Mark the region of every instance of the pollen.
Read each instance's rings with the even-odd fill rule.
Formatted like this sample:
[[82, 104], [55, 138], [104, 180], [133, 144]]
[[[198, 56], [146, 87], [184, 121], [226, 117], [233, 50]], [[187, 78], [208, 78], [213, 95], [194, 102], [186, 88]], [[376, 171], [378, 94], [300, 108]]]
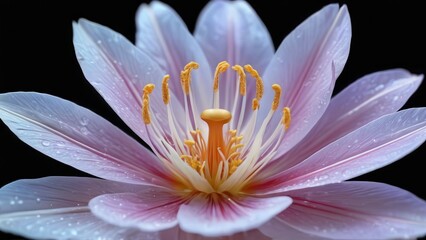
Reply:
[[263, 81], [259, 74], [258, 74], [257, 70], [253, 69], [254, 68], [250, 65], [248, 64], [244, 66], [244, 68], [256, 81], [256, 98], [260, 101], [263, 96], [264, 90]]
[[231, 68], [236, 71], [239, 77], [239, 89], [240, 95], [244, 96], [246, 93], [246, 75], [243, 68], [239, 65], [235, 65]]
[[274, 84], [273, 83], [272, 88], [275, 92], [274, 98], [273, 100], [271, 109], [274, 111], [278, 108], [280, 100], [281, 94], [281, 89], [280, 85], [276, 84]]
[[170, 77], [170, 75], [166, 75], [163, 77], [162, 84], [162, 96], [164, 104], [167, 105], [169, 103], [170, 99], [170, 95], [168, 85], [168, 81]]
[[184, 91], [184, 93], [188, 95], [190, 91], [191, 77], [191, 71], [194, 69], [198, 69], [199, 66], [198, 63], [191, 61], [193, 62], [190, 62], [186, 65], [185, 66], [183, 71], [181, 71], [181, 76], [180, 74], [181, 80], [181, 84]]
[[228, 62], [224, 61], [222, 61], [217, 65], [216, 70], [214, 76], [213, 92], [217, 92], [219, 88], [219, 75], [227, 70], [229, 67], [230, 66]]
[[143, 92], [142, 109], [142, 117], [144, 121], [144, 123], [148, 125], [149, 124], [151, 123], [151, 118], [149, 108], [149, 104], [150, 100], [149, 96], [153, 91], [155, 87], [155, 85], [153, 84], [148, 84], [143, 88]]
[[282, 123], [285, 127], [285, 129], [288, 129], [290, 126], [291, 119], [290, 108], [286, 107], [283, 110], [283, 114]]

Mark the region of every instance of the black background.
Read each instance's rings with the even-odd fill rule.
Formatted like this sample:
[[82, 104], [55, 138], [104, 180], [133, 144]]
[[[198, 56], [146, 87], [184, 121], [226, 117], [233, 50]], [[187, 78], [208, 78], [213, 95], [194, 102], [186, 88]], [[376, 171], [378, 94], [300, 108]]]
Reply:
[[[73, 52], [71, 22], [81, 18], [85, 18], [107, 26], [121, 33], [133, 42], [135, 33], [134, 15], [141, 1], [91, 1], [89, 5], [86, 1], [28, 1], [0, 0], [0, 93], [14, 91], [33, 91], [49, 93], [67, 99], [92, 110], [103, 116], [133, 136], [130, 131], [113, 112], [84, 78]], [[338, 3], [347, 4], [352, 20], [353, 35], [349, 59], [343, 72], [337, 81], [336, 92], [363, 75], [376, 71], [399, 67], [405, 68], [414, 73], [426, 73], [425, 49], [426, 39], [425, 9], [421, 2], [407, 1], [380, 2], [338, 1]], [[85, 176], [86, 174], [47, 157], [18, 140], [3, 123], [0, 123], [0, 186], [21, 178], [35, 178], [52, 175], [72, 175]], [[295, 27], [311, 14], [331, 1], [310, 1], [284, 2], [277, 5], [274, 1], [249, 1], [260, 16], [271, 33], [275, 46]], [[385, 182], [408, 190], [426, 200], [425, 168], [421, 166], [426, 159], [426, 146], [424, 145], [399, 161], [381, 169], [357, 178], [363, 180]], [[202, 1], [165, 1], [179, 13], [192, 32], [198, 14], [206, 2]], [[426, 94], [426, 87], [424, 83], [403, 108], [425, 106], [425, 99], [421, 96]], [[0, 239], [11, 239], [16, 237], [0, 234]]]

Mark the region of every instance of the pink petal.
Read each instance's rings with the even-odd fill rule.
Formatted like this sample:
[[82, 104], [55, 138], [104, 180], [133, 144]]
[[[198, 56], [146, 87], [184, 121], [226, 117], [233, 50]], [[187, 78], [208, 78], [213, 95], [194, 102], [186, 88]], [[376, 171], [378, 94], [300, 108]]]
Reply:
[[233, 235], [229, 236], [219, 237], [206, 237], [196, 234], [189, 233], [182, 231], [179, 227], [176, 227], [169, 229], [157, 233], [159, 238], [151, 238], [154, 240], [191, 240], [247, 240], [270, 240], [270, 238], [266, 236], [261, 232], [257, 229], [244, 232], [237, 233]]
[[[150, 105], [162, 128], [168, 129], [168, 122], [164, 120], [166, 116], [166, 107], [162, 101], [161, 86], [161, 82], [165, 72], [160, 69], [158, 65], [131, 43], [124, 37], [108, 28], [81, 18], [78, 23], [73, 23], [74, 35], [74, 45], [77, 57], [84, 74], [87, 79], [103, 97], [113, 109], [131, 129], [145, 141], [149, 144], [151, 143], [146, 133], [145, 125], [141, 116], [142, 88], [149, 83], [153, 83], [158, 87], [150, 96]], [[173, 109], [177, 112], [183, 112], [183, 108], [179, 102], [175, 101]]]
[[0, 230], [33, 239], [95, 239], [99, 238], [106, 239], [130, 239], [131, 237], [139, 239], [148, 239], [152, 234], [145, 233], [134, 229], [127, 229], [108, 224], [95, 217], [90, 211], [87, 204], [90, 199], [98, 195], [108, 193], [128, 191], [139, 191], [145, 187], [142, 186], [132, 185], [103, 180], [99, 179], [78, 177], [49, 177], [45, 178], [29, 180], [19, 180], [0, 188]]
[[[194, 34], [197, 41], [205, 52], [211, 67], [215, 67], [220, 62], [225, 60], [229, 62], [232, 66], [236, 64], [242, 65], [251, 64], [261, 75], [270, 61], [274, 53], [274, 47], [270, 36], [264, 24], [250, 5], [244, 1], [210, 1], [201, 13], [198, 19]], [[219, 86], [220, 90], [221, 108], [232, 110], [232, 105], [234, 101], [236, 86], [236, 76], [235, 71], [228, 70], [220, 80]], [[255, 91], [255, 86], [246, 89], [252, 93], [247, 95], [252, 96]], [[250, 103], [247, 107], [250, 108]], [[247, 110], [248, 114], [251, 111]]]
[[291, 198], [285, 197], [258, 198], [249, 196], [235, 197], [229, 197], [225, 195], [215, 195], [199, 195], [186, 205], [181, 206], [177, 216], [180, 227], [185, 231], [192, 233], [200, 234], [204, 236], [212, 237], [230, 235], [243, 231], [247, 231], [258, 227], [272, 218], [291, 204]]
[[39, 151], [59, 161], [96, 176], [107, 179], [130, 183], [167, 185], [162, 176], [163, 169], [155, 155], [109, 122], [89, 110], [68, 101], [46, 94], [18, 92], [12, 93], [0, 94], [0, 117], [11, 130], [23, 141]]
[[136, 227], [143, 231], [158, 231], [171, 228], [177, 225], [177, 221], [176, 217], [179, 207], [184, 201], [183, 197], [175, 195], [171, 192], [152, 188], [154, 189], [148, 189], [142, 192], [132, 193], [108, 194], [99, 196], [91, 200], [89, 204], [91, 211], [98, 217], [112, 224], [124, 227]]
[[[329, 103], [335, 81], [342, 70], [348, 56], [351, 36], [351, 27], [350, 18], [346, 6], [339, 8], [337, 4], [327, 6], [307, 19], [285, 38], [264, 74], [264, 78], [271, 83], [280, 83], [283, 89], [282, 98], [279, 109], [290, 107], [292, 114], [292, 120], [290, 128], [288, 129], [276, 156], [280, 156], [291, 148], [307, 134], [323, 114]], [[269, 107], [274, 95], [268, 85], [265, 89], [265, 96], [261, 104], [260, 116], [265, 116], [270, 109]], [[271, 126], [277, 126], [281, 119], [281, 114], [275, 114]], [[270, 128], [266, 135], [270, 134], [274, 128]]]
[[301, 231], [298, 230], [290, 226], [282, 221], [276, 217], [275, 218], [261, 226], [259, 229], [262, 233], [272, 238], [272, 239], [291, 240], [325, 240], [329, 238], [324, 238], [314, 235]]
[[206, 58], [202, 50], [189, 31], [182, 20], [171, 7], [158, 1], [154, 1], [149, 4], [142, 4], [136, 13], [136, 24], [137, 28], [136, 45], [154, 61], [171, 77], [169, 83], [170, 88], [175, 94], [179, 102], [183, 103], [183, 97], [182, 88], [180, 82], [180, 74], [186, 64], [193, 60], [199, 63], [199, 69], [193, 71], [191, 85], [193, 94], [200, 111], [211, 107], [212, 99], [212, 92], [211, 90], [213, 82], [211, 70]]
[[294, 202], [288, 209], [278, 215], [278, 218], [288, 225], [300, 230], [327, 238], [340, 239], [389, 239], [412, 238], [419, 237], [426, 234], [426, 202], [406, 191], [386, 184], [369, 182], [346, 182], [338, 184], [333, 184], [312, 188], [298, 190], [286, 193], [293, 198]]
[[349, 179], [385, 166], [401, 158], [415, 149], [425, 141], [426, 137], [426, 108], [414, 108], [387, 115], [376, 120], [350, 133], [325, 147], [304, 161], [290, 169], [267, 180], [258, 178], [260, 184], [254, 187], [266, 192], [271, 191], [278, 192], [293, 189], [297, 189], [339, 182]]
[[[423, 75], [414, 75], [402, 69], [396, 69], [373, 73], [366, 76], [353, 83], [333, 98], [329, 106], [323, 116], [318, 122], [309, 134], [283, 157], [284, 161], [279, 161], [279, 169], [285, 169], [302, 161], [323, 147], [354, 130], [377, 118], [387, 114], [395, 112], [401, 108], [420, 85]], [[278, 170], [276, 165], [272, 167]]]

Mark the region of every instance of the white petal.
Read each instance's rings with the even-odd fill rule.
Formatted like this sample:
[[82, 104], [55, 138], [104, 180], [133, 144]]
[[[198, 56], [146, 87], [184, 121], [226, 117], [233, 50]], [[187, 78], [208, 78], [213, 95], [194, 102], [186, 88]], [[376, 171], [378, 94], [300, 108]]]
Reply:
[[12, 93], [0, 94], [0, 117], [11, 130], [23, 141], [39, 151], [55, 159], [78, 169], [102, 178], [131, 183], [158, 184], [167, 186], [161, 176], [164, 171], [157, 158], [154, 154], [112, 124], [89, 110], [68, 101], [46, 94], [18, 92]]
[[[241, 65], [250, 64], [262, 75], [267, 65], [270, 61], [274, 53], [274, 47], [270, 36], [265, 26], [259, 17], [250, 5], [244, 1], [210, 1], [201, 13], [198, 19], [194, 34], [196, 39], [204, 51], [211, 66], [214, 67], [220, 62], [225, 60], [229, 62], [231, 66], [237, 64]], [[231, 110], [235, 95], [236, 83], [236, 76], [235, 71], [229, 70], [221, 76], [220, 83], [219, 82], [221, 103], [221, 108]], [[254, 94], [255, 87], [246, 88], [250, 97]], [[250, 104], [247, 104], [249, 110], [251, 108]]]
[[158, 231], [171, 228], [177, 225], [177, 221], [176, 217], [179, 207], [185, 200], [181, 197], [176, 195], [171, 192], [153, 188], [154, 189], [147, 189], [142, 192], [130, 193], [108, 194], [99, 196], [91, 200], [89, 204], [90, 208], [94, 214], [105, 221], [118, 226], [127, 227], [136, 227], [143, 231]]
[[[337, 4], [325, 7], [307, 19], [285, 38], [265, 72], [264, 79], [269, 79], [268, 81], [280, 83], [283, 89], [282, 98], [279, 109], [290, 107], [292, 114], [291, 124], [276, 155], [278, 157], [287, 151], [303, 138], [315, 124], [324, 112], [330, 100], [335, 81], [342, 70], [348, 56], [351, 36], [351, 27], [350, 18], [346, 6], [339, 8]], [[266, 116], [274, 94], [268, 86], [265, 90], [265, 96], [261, 103], [260, 116]], [[280, 114], [275, 114], [270, 126], [278, 125], [281, 118]], [[271, 134], [274, 128], [270, 128], [266, 135]]]
[[199, 69], [193, 71], [191, 84], [193, 94], [200, 112], [207, 108], [211, 108], [212, 98], [212, 92], [211, 90], [213, 81], [210, 67], [202, 50], [181, 19], [172, 8], [165, 4], [154, 0], [150, 5], [142, 4], [137, 12], [136, 21], [137, 28], [136, 45], [154, 61], [161, 67], [161, 69], [171, 76], [169, 83], [170, 89], [175, 93], [178, 102], [183, 103], [183, 97], [182, 88], [180, 82], [180, 74], [186, 64], [193, 60], [199, 63]]
[[325, 238], [338, 239], [403, 239], [419, 237], [426, 235], [426, 202], [410, 193], [404, 190], [386, 184], [370, 182], [346, 182], [337, 184], [331, 184], [323, 186], [298, 190], [286, 193], [294, 199], [294, 203], [277, 217], [285, 223], [295, 228], [308, 233], [321, 236]]

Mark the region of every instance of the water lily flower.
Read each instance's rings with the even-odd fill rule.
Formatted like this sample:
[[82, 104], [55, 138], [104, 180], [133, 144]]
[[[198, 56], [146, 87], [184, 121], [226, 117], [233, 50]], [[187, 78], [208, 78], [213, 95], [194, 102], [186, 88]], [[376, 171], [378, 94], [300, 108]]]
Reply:
[[351, 23], [347, 7], [331, 4], [313, 14], [286, 37], [276, 51], [266, 28], [249, 4], [243, 1], [212, 1], [202, 10], [193, 36], [174, 10], [160, 2], [154, 1], [148, 5], [142, 4], [137, 13], [137, 37], [135, 46], [116, 31], [84, 19], [73, 23], [75, 53], [86, 78], [127, 125], [148, 145], [149, 149], [92, 111], [63, 99], [46, 94], [31, 92], [0, 93], [0, 118], [21, 140], [42, 153], [89, 174], [94, 177], [49, 177], [12, 182], [0, 189], [0, 230], [34, 239], [211, 239], [229, 236], [233, 239], [379, 239], [416, 238], [426, 234], [426, 202], [407, 191], [382, 183], [354, 181], [345, 181], [394, 162], [420, 146], [426, 140], [426, 108], [399, 110], [421, 83], [423, 75], [416, 75], [402, 69], [393, 69], [369, 74], [353, 83], [332, 98], [333, 87], [348, 58], [351, 36]]

